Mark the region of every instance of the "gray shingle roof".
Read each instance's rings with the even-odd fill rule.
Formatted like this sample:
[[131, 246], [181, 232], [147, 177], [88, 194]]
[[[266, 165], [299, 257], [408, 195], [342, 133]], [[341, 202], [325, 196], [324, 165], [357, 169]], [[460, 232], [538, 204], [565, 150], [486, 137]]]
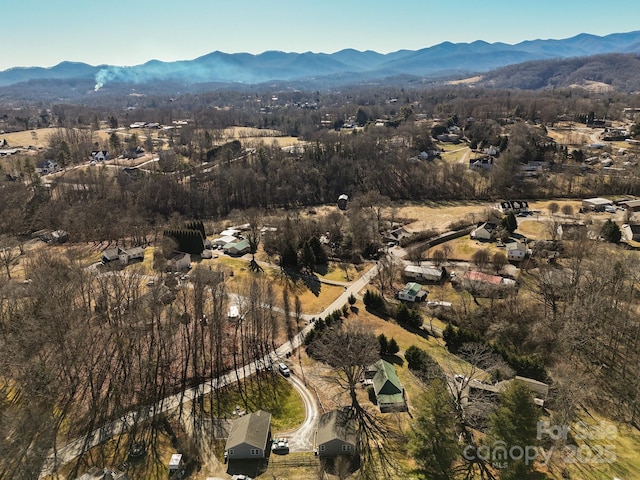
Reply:
[[241, 417], [234, 421], [229, 434], [226, 445], [226, 450], [231, 449], [245, 443], [260, 449], [265, 449], [269, 435], [271, 414], [261, 410], [256, 411], [258, 412], [251, 413]]

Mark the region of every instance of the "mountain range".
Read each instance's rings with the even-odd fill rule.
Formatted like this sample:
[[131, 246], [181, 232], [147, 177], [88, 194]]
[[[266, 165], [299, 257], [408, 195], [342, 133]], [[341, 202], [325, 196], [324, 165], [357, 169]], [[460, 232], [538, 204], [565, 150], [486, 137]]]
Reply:
[[532, 40], [514, 44], [484, 42], [456, 43], [445, 42], [431, 47], [418, 50], [401, 50], [386, 54], [348, 49], [331, 54], [319, 53], [292, 53], [269, 51], [256, 55], [245, 53], [230, 54], [217, 51], [194, 59], [171, 62], [152, 60], [141, 65], [126, 67], [104, 65], [92, 66], [84, 63], [63, 62], [51, 68], [31, 67], [13, 68], [0, 72], [0, 88], [25, 82], [52, 81], [79, 81], [84, 87], [88, 80], [95, 84], [94, 90], [106, 89], [115, 84], [134, 84], [139, 86], [161, 82], [183, 85], [208, 84], [238, 84], [249, 85], [267, 82], [312, 82], [314, 86], [369, 82], [391, 77], [406, 76], [431, 79], [481, 73], [507, 66], [535, 60], [563, 59], [611, 53], [640, 53], [640, 31], [601, 36], [583, 34], [560, 40]]

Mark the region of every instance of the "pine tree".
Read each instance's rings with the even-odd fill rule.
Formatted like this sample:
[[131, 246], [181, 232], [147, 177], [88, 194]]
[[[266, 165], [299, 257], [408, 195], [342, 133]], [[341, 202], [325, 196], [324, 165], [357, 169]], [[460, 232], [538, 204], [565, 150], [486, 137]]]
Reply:
[[[490, 418], [490, 428], [486, 441], [493, 454], [498, 455], [504, 450], [497, 451], [496, 446], [504, 446], [507, 452], [526, 451], [528, 447], [535, 447], [537, 443], [537, 424], [539, 417], [539, 412], [533, 401], [533, 395], [525, 383], [516, 380], [511, 383], [508, 388], [500, 394], [500, 405]], [[529, 461], [525, 458], [511, 458], [511, 456], [492, 458], [493, 463], [501, 468], [500, 480], [516, 480], [524, 478], [533, 468], [533, 461]]]
[[436, 480], [448, 480], [454, 478], [454, 465], [460, 454], [460, 448], [457, 442], [455, 427], [455, 410], [445, 383], [442, 379], [434, 379], [418, 400], [418, 409], [412, 427], [409, 446], [412, 455], [416, 462], [418, 471], [426, 478]]

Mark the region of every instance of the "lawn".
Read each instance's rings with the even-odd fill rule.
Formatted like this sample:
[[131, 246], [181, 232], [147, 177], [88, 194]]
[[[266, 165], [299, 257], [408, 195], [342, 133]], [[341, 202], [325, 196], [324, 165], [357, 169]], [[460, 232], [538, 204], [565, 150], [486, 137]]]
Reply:
[[[265, 381], [246, 381], [246, 390], [243, 397], [239, 391], [236, 383], [232, 386], [222, 389], [220, 393], [219, 416], [223, 418], [233, 419], [237, 407], [250, 412], [254, 412], [260, 409], [271, 413], [271, 429], [275, 437], [277, 432], [281, 432], [293, 430], [303, 423], [306, 415], [304, 404], [298, 393], [283, 377], [276, 373], [268, 372], [264, 375], [273, 375], [275, 379], [275, 394], [272, 386]], [[208, 396], [204, 400], [205, 409], [209, 405]]]

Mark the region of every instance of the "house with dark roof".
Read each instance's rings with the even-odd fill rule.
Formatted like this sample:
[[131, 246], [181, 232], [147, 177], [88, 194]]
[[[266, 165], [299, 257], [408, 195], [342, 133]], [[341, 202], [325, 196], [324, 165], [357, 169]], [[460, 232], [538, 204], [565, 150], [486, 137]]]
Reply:
[[126, 250], [120, 247], [116, 247], [103, 250], [102, 263], [106, 265], [117, 260], [123, 265], [127, 265], [135, 260], [143, 261], [144, 257], [145, 248], [143, 247], [136, 247]]
[[385, 413], [395, 411], [406, 411], [407, 407], [404, 387], [401, 384], [396, 372], [395, 368], [392, 364], [381, 359], [371, 367], [377, 370], [372, 379], [375, 397], [381, 413]]
[[318, 456], [322, 458], [336, 457], [342, 455], [347, 455], [351, 456], [357, 453], [357, 445], [355, 425], [355, 420], [349, 408], [343, 408], [324, 413], [320, 418], [318, 422], [317, 435]]
[[256, 412], [250, 413], [239, 418], [233, 422], [225, 447], [225, 454], [229, 460], [239, 459], [250, 460], [265, 459], [270, 450], [271, 438], [271, 431], [270, 426], [271, 414], [261, 410]]
[[623, 224], [621, 229], [624, 237], [627, 241], [631, 240], [632, 241], [640, 241], [640, 225]]
[[58, 163], [52, 160], [48, 159], [37, 163], [36, 168], [36, 172], [41, 175], [46, 175], [52, 173], [58, 172], [60, 169]]

